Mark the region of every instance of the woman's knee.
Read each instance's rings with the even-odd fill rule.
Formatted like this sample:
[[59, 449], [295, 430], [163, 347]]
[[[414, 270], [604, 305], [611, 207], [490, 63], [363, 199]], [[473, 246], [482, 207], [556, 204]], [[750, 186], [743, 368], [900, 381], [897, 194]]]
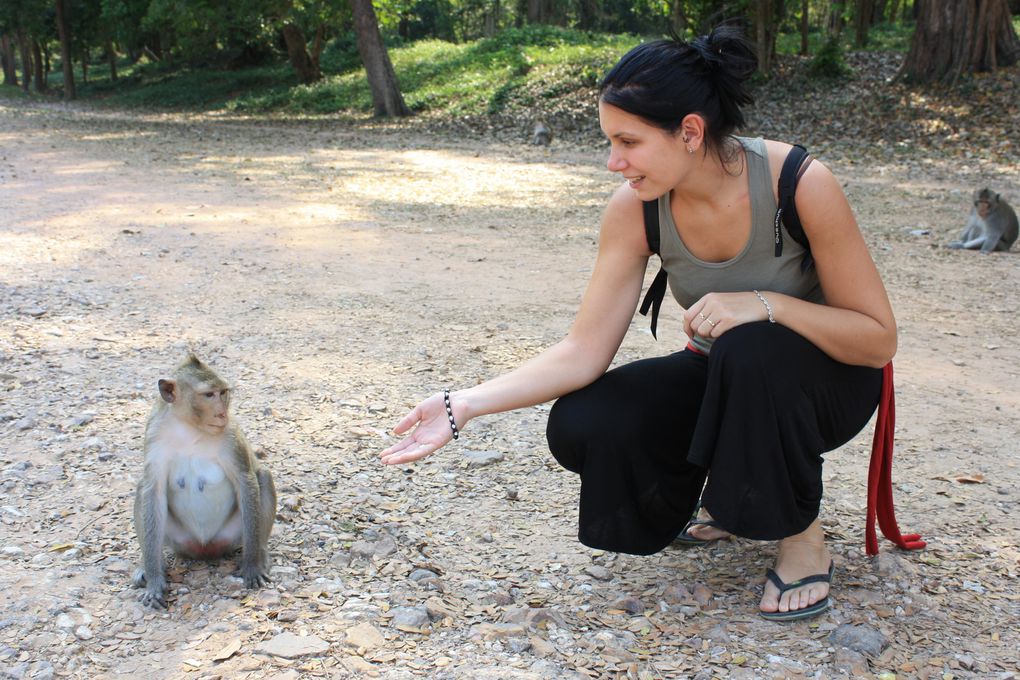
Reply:
[[728, 369], [732, 369], [742, 373], [746, 371], [768, 371], [774, 369], [785, 370], [784, 366], [790, 361], [799, 362], [804, 361], [810, 352], [821, 352], [814, 345], [793, 331], [783, 326], [764, 321], [740, 325], [728, 331], [718, 338], [713, 344], [710, 356], [710, 363], [721, 364]]

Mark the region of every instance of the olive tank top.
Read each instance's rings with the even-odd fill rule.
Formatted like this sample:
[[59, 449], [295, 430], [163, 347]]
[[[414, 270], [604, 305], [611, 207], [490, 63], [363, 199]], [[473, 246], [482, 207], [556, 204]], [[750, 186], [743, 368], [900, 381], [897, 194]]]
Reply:
[[[775, 258], [773, 223], [777, 207], [766, 147], [762, 139], [737, 137], [745, 152], [751, 209], [751, 228], [749, 237], [743, 249], [733, 258], [722, 262], [710, 262], [699, 259], [688, 250], [679, 234], [670, 209], [671, 191], [658, 199], [661, 256], [672, 294], [682, 307], [687, 308], [708, 292], [736, 292], [758, 290], [773, 291], [824, 305], [824, 297], [814, 266], [805, 273], [801, 271], [801, 262], [806, 250], [791, 237], [784, 238], [782, 255]], [[690, 339], [696, 349], [707, 354], [713, 341], [698, 335]]]

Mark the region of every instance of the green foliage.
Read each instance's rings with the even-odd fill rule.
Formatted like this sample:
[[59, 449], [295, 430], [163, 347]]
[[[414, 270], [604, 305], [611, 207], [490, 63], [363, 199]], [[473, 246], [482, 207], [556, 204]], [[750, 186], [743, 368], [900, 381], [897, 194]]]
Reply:
[[843, 48], [837, 36], [825, 41], [811, 62], [809, 72], [816, 77], [830, 79], [840, 79], [845, 78], [851, 74], [851, 70], [847, 66], [843, 57]]

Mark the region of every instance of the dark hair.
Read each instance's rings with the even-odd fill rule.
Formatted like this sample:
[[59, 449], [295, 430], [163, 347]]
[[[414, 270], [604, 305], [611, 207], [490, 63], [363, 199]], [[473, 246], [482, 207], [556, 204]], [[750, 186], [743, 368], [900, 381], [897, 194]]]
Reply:
[[741, 106], [753, 103], [753, 99], [745, 84], [757, 69], [757, 60], [752, 44], [744, 38], [740, 29], [732, 25], [723, 25], [689, 43], [676, 37], [642, 44], [632, 49], [613, 67], [600, 84], [599, 95], [602, 101], [638, 117], [672, 134], [678, 130], [684, 117], [692, 113], [699, 113], [707, 122], [706, 143], [709, 148], [723, 149], [726, 139], [745, 122]]

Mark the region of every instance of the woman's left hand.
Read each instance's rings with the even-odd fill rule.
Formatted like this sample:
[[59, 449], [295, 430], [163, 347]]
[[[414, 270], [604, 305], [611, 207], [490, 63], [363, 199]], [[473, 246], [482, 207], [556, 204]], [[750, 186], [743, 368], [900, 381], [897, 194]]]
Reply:
[[769, 319], [764, 305], [754, 292], [738, 292], [736, 293], [708, 293], [685, 311], [683, 316], [684, 332], [690, 337], [697, 335], [708, 338], [717, 338], [730, 329], [742, 324]]

